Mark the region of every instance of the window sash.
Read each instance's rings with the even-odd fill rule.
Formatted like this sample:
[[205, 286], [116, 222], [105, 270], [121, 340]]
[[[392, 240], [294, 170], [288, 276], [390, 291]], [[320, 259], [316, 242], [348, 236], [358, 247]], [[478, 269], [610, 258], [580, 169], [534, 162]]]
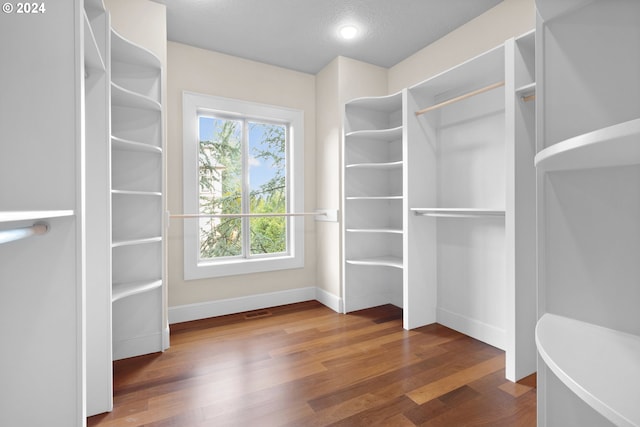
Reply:
[[[286, 202], [285, 213], [304, 212], [304, 171], [303, 167], [304, 155], [303, 111], [193, 93], [183, 91], [183, 212], [188, 214], [199, 212], [199, 135], [198, 116], [203, 115], [236, 120], [243, 118], [259, 123], [284, 125], [286, 130], [286, 161], [285, 168]], [[188, 280], [304, 267], [304, 217], [284, 216], [286, 223], [286, 252], [262, 254], [250, 254], [250, 246], [243, 244], [251, 256], [240, 258], [234, 257], [200, 258], [199, 221], [194, 219], [184, 219], [184, 279]], [[246, 218], [242, 220], [248, 226], [252, 219]], [[243, 206], [243, 212], [249, 213], [249, 206]], [[244, 165], [243, 174], [249, 173], [249, 169]], [[248, 230], [244, 230], [243, 235], [250, 238]], [[247, 163], [249, 156], [242, 156]]]

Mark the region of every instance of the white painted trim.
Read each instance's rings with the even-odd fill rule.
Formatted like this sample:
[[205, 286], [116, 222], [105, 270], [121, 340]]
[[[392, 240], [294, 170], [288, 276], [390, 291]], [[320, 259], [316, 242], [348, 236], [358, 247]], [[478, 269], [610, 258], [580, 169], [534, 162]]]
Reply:
[[155, 333], [146, 335], [117, 341], [113, 345], [113, 360], [118, 360], [136, 356], [143, 354], [147, 354], [164, 351], [162, 339], [164, 332]]
[[506, 331], [502, 329], [463, 315], [440, 308], [437, 308], [437, 323], [443, 325], [467, 335], [478, 340], [503, 350], [506, 348]]
[[254, 310], [307, 301], [316, 299], [316, 287], [302, 288], [276, 292], [252, 295], [242, 297], [169, 307], [168, 311], [169, 319], [169, 324], [177, 323], [231, 314]]
[[343, 313], [343, 301], [340, 297], [330, 293], [323, 289], [315, 287], [315, 299], [321, 303], [334, 311], [338, 313]]
[[[203, 112], [217, 113], [232, 117], [260, 119], [287, 124], [290, 140], [288, 145], [287, 163], [288, 209], [289, 213], [304, 212], [304, 111], [295, 109], [184, 91], [182, 96], [183, 114], [183, 214], [194, 214], [199, 212], [198, 173], [198, 113]], [[289, 238], [287, 254], [252, 258], [237, 258], [203, 261], [199, 260], [199, 228], [197, 222], [184, 220], [184, 280], [190, 280], [298, 268], [304, 267], [304, 247], [305, 221], [302, 216], [289, 217]]]

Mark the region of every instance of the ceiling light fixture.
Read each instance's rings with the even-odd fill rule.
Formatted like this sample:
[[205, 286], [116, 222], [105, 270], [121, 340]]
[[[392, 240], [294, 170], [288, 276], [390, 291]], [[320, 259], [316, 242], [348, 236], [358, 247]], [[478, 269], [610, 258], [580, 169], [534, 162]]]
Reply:
[[355, 26], [351, 25], [347, 25], [340, 28], [339, 33], [342, 38], [346, 40], [349, 40], [355, 38], [358, 33], [358, 29]]

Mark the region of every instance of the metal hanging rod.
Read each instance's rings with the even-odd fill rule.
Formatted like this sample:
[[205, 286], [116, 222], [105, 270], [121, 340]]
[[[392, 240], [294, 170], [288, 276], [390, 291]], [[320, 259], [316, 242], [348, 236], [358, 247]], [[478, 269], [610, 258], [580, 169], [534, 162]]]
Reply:
[[182, 218], [186, 219], [191, 218], [240, 218], [247, 217], [251, 218], [268, 217], [284, 217], [307, 216], [328, 216], [327, 212], [304, 212], [302, 213], [267, 213], [245, 214], [181, 214], [169, 215], [170, 218]]
[[27, 238], [36, 235], [41, 235], [46, 233], [49, 228], [48, 224], [44, 223], [36, 223], [29, 227], [25, 227], [17, 228], [12, 229], [0, 230], [0, 244], [6, 243]]
[[505, 85], [505, 81], [501, 81], [473, 91], [434, 105], [417, 111], [415, 113], [416, 117], [430, 111], [449, 105], [462, 100], [491, 90]]

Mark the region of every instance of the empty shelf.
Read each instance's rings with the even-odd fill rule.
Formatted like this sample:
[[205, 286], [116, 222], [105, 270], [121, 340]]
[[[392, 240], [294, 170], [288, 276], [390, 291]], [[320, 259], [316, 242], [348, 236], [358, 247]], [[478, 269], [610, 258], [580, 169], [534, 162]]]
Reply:
[[545, 172], [554, 171], [584, 169], [591, 168], [640, 164], [640, 118], [593, 131], [552, 145], [539, 152], [535, 158], [535, 166]]
[[159, 237], [142, 238], [138, 239], [122, 240], [112, 242], [112, 246], [113, 248], [117, 247], [138, 245], [161, 242], [163, 237]]
[[112, 143], [112, 148], [119, 150], [126, 151], [147, 152], [161, 154], [162, 152], [162, 147], [152, 145], [145, 143], [128, 140], [114, 136], [111, 137]]
[[33, 220], [53, 218], [73, 216], [75, 211], [71, 210], [47, 210], [45, 211], [0, 211], [0, 223], [7, 222], [11, 222], [27, 220]]
[[162, 108], [161, 104], [149, 97], [124, 88], [112, 82], [111, 87], [112, 104], [115, 106], [120, 106], [160, 112]]
[[411, 208], [410, 210], [417, 215], [424, 216], [440, 217], [463, 218], [494, 217], [505, 217], [505, 211], [506, 210], [473, 208]]
[[126, 283], [114, 284], [112, 290], [112, 303], [120, 299], [145, 292], [162, 287], [162, 280], [153, 280], [151, 281], [142, 281]]
[[350, 132], [345, 135], [347, 138], [347, 142], [354, 139], [388, 141], [393, 141], [398, 140], [402, 138], [403, 126], [393, 128], [376, 130], [361, 130]]
[[399, 195], [400, 196], [347, 196], [346, 199], [349, 200], [402, 200], [403, 196]]
[[348, 259], [345, 261], [349, 264], [357, 265], [374, 266], [385, 266], [397, 268], [403, 268], [403, 262], [402, 258], [393, 256], [384, 256], [380, 257], [376, 257], [357, 259]]
[[538, 322], [536, 329], [536, 345], [541, 356], [547, 365], [564, 384], [594, 409], [618, 426], [640, 426], [640, 409], [636, 388], [640, 378], [640, 337], [569, 318], [546, 313]]
[[399, 234], [403, 233], [403, 230], [398, 228], [383, 227], [359, 228], [352, 228], [354, 227], [345, 229], [347, 232], [358, 233], [388, 233]]
[[111, 191], [113, 195], [119, 195], [140, 196], [162, 196], [162, 192], [145, 191], [123, 190], [115, 190], [115, 189]]
[[381, 170], [388, 169], [399, 169], [403, 166], [403, 161], [399, 161], [379, 163], [358, 163], [347, 165], [346, 166], [347, 169], [383, 169]]

